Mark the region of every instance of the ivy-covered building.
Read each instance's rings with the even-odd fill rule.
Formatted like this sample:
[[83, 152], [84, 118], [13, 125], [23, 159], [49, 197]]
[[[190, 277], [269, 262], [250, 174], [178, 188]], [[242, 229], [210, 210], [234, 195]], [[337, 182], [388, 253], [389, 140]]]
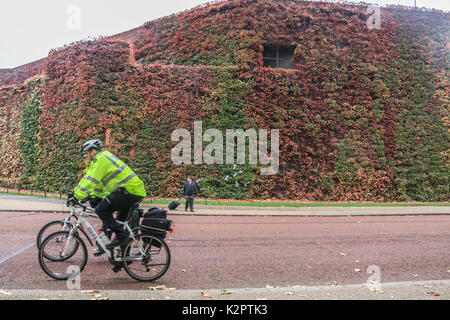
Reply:
[[[375, 18], [366, 5], [340, 4], [306, 1], [231, 0], [212, 3], [149, 22], [138, 28], [108, 38], [79, 42], [51, 51], [45, 59], [14, 70], [0, 70], [0, 186], [16, 187], [65, 192], [73, 188], [83, 164], [78, 148], [85, 139], [98, 137], [142, 177], [151, 196], [177, 196], [187, 175], [201, 179], [200, 190], [202, 195], [215, 198], [269, 198], [299, 200], [359, 201], [449, 201], [449, 55], [448, 48], [450, 15], [442, 11], [390, 6], [380, 8], [379, 28], [369, 28], [368, 20]], [[276, 175], [260, 175], [260, 165], [195, 165], [175, 165], [171, 159], [171, 133], [178, 127], [193, 131], [194, 121], [202, 121], [202, 129], [278, 129], [280, 134], [279, 170]]]

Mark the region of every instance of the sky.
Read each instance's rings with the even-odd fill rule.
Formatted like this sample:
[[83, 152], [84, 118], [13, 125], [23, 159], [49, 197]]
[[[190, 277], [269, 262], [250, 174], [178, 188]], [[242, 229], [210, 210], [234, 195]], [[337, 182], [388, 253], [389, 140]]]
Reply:
[[[210, 1], [204, 0], [167, 0], [161, 1], [147, 0], [19, 0], [0, 1], [0, 69], [7, 68], [12, 68], [46, 57], [51, 50], [76, 41], [117, 34], [142, 25], [146, 22], [191, 8]], [[450, 11], [450, 0], [416, 0], [416, 5], [420, 7], [433, 8]], [[365, 0], [366, 3], [376, 3], [380, 5], [391, 4], [414, 6], [414, 0]], [[358, 2], [361, 0], [351, 0], [351, 2]]]

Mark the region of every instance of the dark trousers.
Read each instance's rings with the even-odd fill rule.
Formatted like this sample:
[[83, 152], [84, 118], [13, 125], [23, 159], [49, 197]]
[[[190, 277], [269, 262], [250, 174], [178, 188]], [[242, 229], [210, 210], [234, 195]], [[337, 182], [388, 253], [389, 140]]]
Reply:
[[103, 230], [109, 229], [116, 233], [116, 237], [119, 239], [123, 239], [123, 238], [128, 236], [127, 231], [114, 219], [113, 214], [116, 211], [118, 211], [117, 219], [124, 222], [127, 217], [130, 208], [134, 205], [141, 201], [143, 197], [130, 194], [126, 194], [122, 192], [114, 192], [105, 198], [96, 206], [95, 211], [103, 223]]
[[193, 210], [194, 197], [192, 196], [186, 196], [185, 210], [186, 212], [189, 206], [191, 213]]

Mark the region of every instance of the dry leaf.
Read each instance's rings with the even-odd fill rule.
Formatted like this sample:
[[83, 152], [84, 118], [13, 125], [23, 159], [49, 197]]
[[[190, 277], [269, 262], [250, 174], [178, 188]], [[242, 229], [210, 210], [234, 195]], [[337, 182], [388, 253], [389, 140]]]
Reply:
[[211, 298], [210, 294], [209, 293], [205, 291], [202, 291], [200, 292], [202, 296], [209, 298]]
[[354, 271], [357, 272], [361, 272], [361, 269], [355, 268]]
[[5, 290], [0, 289], [0, 294], [7, 295], [11, 295], [11, 293], [9, 292], [3, 291]]
[[164, 285], [160, 285], [162, 286], [150, 287], [147, 288], [150, 290], [163, 290], [171, 292], [172, 291], [176, 289], [174, 288], [169, 288]]
[[340, 253], [339, 255], [344, 256], [348, 255], [345, 253]]
[[96, 294], [100, 292], [101, 291], [95, 290], [84, 290], [80, 292], [83, 293], [89, 293], [87, 294], [92, 293]]
[[385, 292], [381, 289], [370, 289], [368, 290], [377, 294], [382, 294]]
[[440, 294], [436, 292], [433, 292], [429, 291], [431, 292], [427, 292], [423, 293], [426, 295], [439, 296], [440, 296]]

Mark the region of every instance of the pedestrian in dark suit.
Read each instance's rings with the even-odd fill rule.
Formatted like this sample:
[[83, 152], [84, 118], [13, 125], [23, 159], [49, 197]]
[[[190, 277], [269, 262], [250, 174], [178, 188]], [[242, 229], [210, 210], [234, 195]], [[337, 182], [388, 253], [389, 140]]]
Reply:
[[183, 190], [183, 196], [186, 196], [185, 212], [188, 208], [189, 207], [191, 212], [194, 212], [193, 208], [194, 196], [198, 196], [198, 191], [196, 183], [192, 181], [192, 177], [190, 175], [187, 179], [187, 181], [184, 185]]

